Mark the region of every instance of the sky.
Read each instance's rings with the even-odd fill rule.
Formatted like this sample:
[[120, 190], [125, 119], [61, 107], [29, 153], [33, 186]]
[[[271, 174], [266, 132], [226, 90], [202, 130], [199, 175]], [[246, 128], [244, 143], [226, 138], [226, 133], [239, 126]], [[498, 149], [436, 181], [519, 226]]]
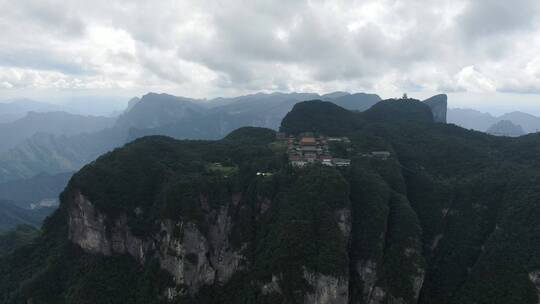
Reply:
[[243, 0], [126, 1], [108, 0], [0, 0], [0, 99], [23, 97], [50, 100], [83, 96], [136, 96], [151, 91], [200, 98], [241, 95], [260, 91], [303, 92], [325, 93], [339, 90], [376, 93], [385, 98], [396, 97], [406, 92], [411, 96], [421, 98], [438, 93], [448, 93], [450, 106], [476, 108], [493, 112], [520, 109], [540, 114], [540, 0], [369, 0], [355, 1]]

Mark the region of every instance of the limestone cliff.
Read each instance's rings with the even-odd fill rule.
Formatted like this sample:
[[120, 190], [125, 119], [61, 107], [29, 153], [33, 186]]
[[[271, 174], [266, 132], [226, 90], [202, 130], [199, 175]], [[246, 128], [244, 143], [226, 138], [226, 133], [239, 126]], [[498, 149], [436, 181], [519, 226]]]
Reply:
[[441, 95], [437, 95], [423, 101], [430, 107], [431, 111], [432, 109], [433, 117], [435, 122], [444, 123], [448, 122], [447, 121], [447, 95], [443, 94], [439, 94]]
[[[207, 212], [205, 216], [208, 226], [203, 230], [195, 222], [165, 220], [161, 220], [159, 232], [143, 236], [137, 236], [130, 230], [127, 214], [121, 214], [113, 217], [101, 211], [86, 197], [79, 191], [73, 191], [68, 206], [68, 225], [69, 239], [87, 252], [109, 256], [119, 254], [129, 254], [142, 264], [149, 258], [157, 258], [161, 268], [172, 276], [176, 286], [167, 288], [165, 296], [171, 300], [180, 296], [196, 294], [204, 285], [223, 285], [236, 273], [245, 268], [247, 262], [243, 252], [247, 244], [242, 245], [240, 249], [233, 249], [229, 238], [233, 224], [227, 205], [216, 209], [211, 209], [204, 194], [200, 196], [201, 207]], [[314, 272], [304, 267], [303, 277], [311, 290], [304, 295], [304, 303], [335, 304], [345, 304], [349, 302], [349, 280], [347, 276], [332, 276]], [[348, 207], [335, 211], [335, 219], [340, 232], [347, 241], [351, 236], [351, 215]], [[269, 283], [260, 282], [260, 289], [263, 294], [281, 293], [280, 286], [286, 286], [287, 282], [282, 280], [277, 273]], [[268, 198], [260, 198], [261, 215], [265, 213], [272, 203]], [[237, 206], [242, 195], [236, 194], [231, 200], [233, 206]]]
[[533, 271], [528, 274], [529, 278], [529, 279], [534, 285], [536, 289], [538, 296], [538, 303], [540, 303], [540, 271]]
[[307, 294], [304, 298], [304, 303], [307, 304], [315, 303], [320, 304], [344, 304], [349, 303], [349, 292], [348, 279], [344, 278], [339, 278], [320, 274], [316, 274], [307, 270], [304, 270], [304, 277], [308, 283], [313, 288], [313, 292]]
[[127, 224], [127, 216], [123, 214], [114, 219], [101, 212], [80, 192], [76, 192], [73, 196], [69, 209], [69, 239], [87, 252], [106, 255], [121, 254], [129, 254], [142, 263], [148, 258], [153, 257], [158, 259], [162, 268], [172, 275], [177, 286], [175, 291], [169, 291], [171, 296], [197, 292], [201, 286], [225, 282], [237, 271], [242, 268], [242, 263], [245, 258], [240, 251], [232, 249], [229, 243], [228, 235], [231, 227], [231, 221], [225, 207], [208, 215], [213, 221], [205, 234], [194, 222], [163, 220], [160, 224], [160, 230], [157, 234], [140, 237], [134, 236]]

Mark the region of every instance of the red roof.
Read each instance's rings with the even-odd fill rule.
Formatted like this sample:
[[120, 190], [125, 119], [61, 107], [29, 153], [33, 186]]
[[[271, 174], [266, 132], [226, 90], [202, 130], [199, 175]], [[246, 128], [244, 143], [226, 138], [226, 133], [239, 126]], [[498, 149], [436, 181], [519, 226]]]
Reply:
[[313, 137], [302, 137], [300, 141], [300, 144], [303, 145], [314, 145], [316, 143], [316, 139]]

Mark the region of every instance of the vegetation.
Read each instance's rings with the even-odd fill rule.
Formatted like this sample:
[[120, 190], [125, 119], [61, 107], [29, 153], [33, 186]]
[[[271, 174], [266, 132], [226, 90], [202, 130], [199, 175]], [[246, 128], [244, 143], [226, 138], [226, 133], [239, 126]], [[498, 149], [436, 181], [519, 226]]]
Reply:
[[[241, 128], [220, 141], [180, 141], [158, 136], [142, 138], [103, 156], [74, 175], [63, 195], [60, 209], [46, 221], [42, 234], [33, 241], [0, 259], [0, 303], [19, 303], [31, 299], [36, 303], [161, 303], [166, 288], [175, 284], [154, 258], [140, 264], [130, 256], [98, 256], [85, 253], [67, 240], [67, 212], [73, 191], [80, 191], [102, 212], [112, 219], [126, 213], [131, 231], [140, 238], [155, 236], [162, 220], [195, 223], [203, 235], [207, 235], [218, 211], [225, 209], [233, 225], [228, 236], [230, 245], [246, 257], [245, 265], [225, 283], [204, 286], [196, 294], [185, 294], [177, 299], [177, 303], [302, 303], [313, 288], [305, 278], [306, 271], [349, 281], [350, 302], [366, 303], [365, 288], [379, 288], [387, 293], [382, 303], [398, 302], [427, 304], [490, 303], [538, 303], [537, 290], [528, 275], [540, 270], [540, 208], [540, 136], [532, 135], [514, 139], [500, 138], [462, 129], [451, 125], [435, 124], [427, 106], [414, 100], [393, 100], [380, 103], [363, 113], [350, 112], [328, 102], [312, 101], [297, 104], [283, 121], [281, 130], [288, 133], [316, 132], [333, 136], [348, 136], [352, 144], [332, 146], [332, 152], [352, 159], [351, 167], [337, 168], [315, 165], [299, 168], [291, 167], [275, 143], [275, 132], [257, 128]], [[277, 277], [278, 291], [263, 294], [262, 286], [270, 282]], [[388, 159], [369, 157], [364, 153], [383, 150], [392, 153]], [[185, 259], [194, 265], [198, 256], [190, 255]], [[270, 176], [259, 176], [256, 172], [272, 172]], [[368, 279], [363, 271], [368, 269], [372, 278]]]
[[15, 229], [7, 231], [0, 232], [0, 257], [8, 254], [12, 252], [17, 248], [30, 243], [38, 236], [39, 232], [35, 227], [27, 225], [18, 225]]

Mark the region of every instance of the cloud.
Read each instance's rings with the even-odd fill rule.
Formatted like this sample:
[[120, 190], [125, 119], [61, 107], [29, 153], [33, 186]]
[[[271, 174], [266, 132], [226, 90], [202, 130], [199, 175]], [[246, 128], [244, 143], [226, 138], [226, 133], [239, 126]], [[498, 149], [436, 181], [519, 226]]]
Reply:
[[456, 76], [456, 81], [458, 88], [475, 93], [479, 93], [492, 92], [497, 90], [492, 80], [487, 77], [479, 71], [473, 66], [469, 66], [463, 68]]
[[462, 34], [471, 39], [486, 38], [490, 38], [495, 35], [509, 34], [517, 31], [534, 29], [534, 27], [538, 21], [538, 13], [540, 9], [540, 2], [536, 0], [514, 0], [510, 1], [490, 0], [482, 0], [480, 1], [470, 1], [463, 13], [457, 19], [457, 23], [461, 25]]
[[105, 0], [83, 1], [34, 0], [22, 1], [0, 0], [0, 5], [6, 8], [0, 19], [3, 38], [0, 42], [0, 87], [3, 91], [18, 88], [50, 88], [64, 90], [90, 89], [147, 90], [163, 90], [182, 95], [227, 95], [263, 90], [323, 91], [341, 89], [357, 91], [374, 90], [381, 92], [426, 91], [459, 91], [482, 92], [488, 91], [537, 92], [540, 71], [538, 52], [540, 48], [539, 2], [535, 0], [502, 1], [496, 0], [378, 0], [350, 1], [346, 0], [250, 1], [231, 0], [226, 2], [206, 0], [192, 1]]

